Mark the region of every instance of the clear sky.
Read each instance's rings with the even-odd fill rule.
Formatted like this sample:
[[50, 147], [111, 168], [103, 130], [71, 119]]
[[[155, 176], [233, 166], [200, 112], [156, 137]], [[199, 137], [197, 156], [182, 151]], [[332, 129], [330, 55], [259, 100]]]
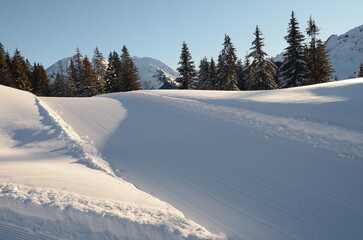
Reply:
[[311, 14], [321, 29], [320, 38], [325, 40], [332, 34], [341, 34], [353, 28], [363, 24], [363, 0], [347, 0], [343, 1], [329, 0], [271, 0], [249, 1], [237, 0], [97, 0], [0, 0], [0, 41], [12, 54], [16, 47], [20, 50], [22, 54], [32, 62], [37, 61], [47, 67], [62, 58], [72, 56], [78, 46], [84, 55], [92, 56], [94, 47], [98, 46], [106, 58], [109, 52], [115, 50], [119, 52], [122, 46], [126, 44], [132, 56], [151, 57], [161, 60], [175, 69], [179, 60], [182, 41], [186, 41], [197, 67], [201, 58], [205, 56], [217, 58], [222, 46], [224, 34], [228, 34], [237, 49], [238, 57], [243, 58], [251, 46], [254, 30], [258, 23], [265, 39], [265, 50], [271, 57], [282, 51], [287, 46], [284, 38], [292, 10], [294, 10], [302, 30], [306, 29], [306, 22]]

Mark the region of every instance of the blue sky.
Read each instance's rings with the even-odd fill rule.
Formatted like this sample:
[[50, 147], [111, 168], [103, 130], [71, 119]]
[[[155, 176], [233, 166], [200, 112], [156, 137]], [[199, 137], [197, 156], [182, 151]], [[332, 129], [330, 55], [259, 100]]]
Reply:
[[363, 1], [359, 0], [334, 1], [318, 0], [310, 0], [298, 1], [293, 0], [257, 1], [229, 0], [103, 0], [96, 1], [90, 0], [64, 0], [60, 1], [50, 0], [1, 0], [0, 25], [0, 41], [12, 54], [16, 47], [32, 62], [37, 61], [48, 67], [59, 59], [73, 55], [78, 45], [84, 55], [92, 56], [94, 47], [98, 46], [106, 58], [109, 52], [113, 50], [120, 52], [121, 47], [126, 43], [131, 55], [156, 58], [176, 69], [179, 60], [181, 45], [184, 40], [188, 43], [194, 61], [199, 65], [199, 60], [204, 56], [217, 58], [218, 54], [222, 47], [224, 34], [228, 34], [237, 49], [238, 57], [243, 58], [251, 46], [254, 30], [258, 23], [265, 39], [265, 51], [273, 57], [287, 46], [284, 38], [292, 10], [294, 10], [302, 30], [306, 29], [306, 22], [311, 14], [321, 29], [320, 38], [325, 40], [332, 34], [341, 34], [363, 23], [362, 11], [363, 7]]

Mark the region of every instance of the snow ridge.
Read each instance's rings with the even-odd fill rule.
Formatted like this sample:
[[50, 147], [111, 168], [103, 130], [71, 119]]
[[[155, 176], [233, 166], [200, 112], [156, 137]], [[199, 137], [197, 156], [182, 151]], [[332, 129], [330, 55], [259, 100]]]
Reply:
[[106, 161], [102, 159], [102, 157], [92, 142], [92, 141], [83, 138], [79, 136], [73, 128], [68, 124], [54, 111], [45, 103], [40, 100], [36, 97], [36, 101], [39, 107], [44, 109], [55, 122], [55, 123], [59, 125], [66, 135], [72, 140], [74, 144], [72, 147], [78, 149], [80, 153], [79, 162], [84, 164], [91, 168], [101, 170], [112, 176], [115, 176], [114, 172]]
[[165, 209], [138, 206], [133, 204], [97, 199], [63, 191], [18, 185], [9, 183], [11, 184], [0, 184], [0, 205], [3, 206], [0, 210], [0, 221], [6, 222], [29, 229], [33, 229], [36, 232], [48, 236], [65, 239], [172, 239], [223, 239], [225, 236], [217, 236], [211, 234], [203, 228], [191, 221], [184, 218], [182, 213]]

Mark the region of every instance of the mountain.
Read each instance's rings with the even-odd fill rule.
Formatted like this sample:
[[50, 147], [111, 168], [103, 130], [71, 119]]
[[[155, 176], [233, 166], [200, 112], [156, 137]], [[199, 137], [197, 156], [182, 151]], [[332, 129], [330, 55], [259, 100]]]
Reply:
[[356, 77], [361, 61], [363, 61], [363, 24], [341, 35], [332, 35], [326, 42], [326, 48], [330, 56], [329, 60], [336, 72], [333, 74], [340, 80], [349, 78]]
[[[138, 73], [140, 78], [140, 82], [144, 88], [149, 89], [158, 89], [163, 86], [163, 82], [159, 82], [155, 75], [157, 74], [157, 70], [162, 70], [170, 81], [172, 82], [179, 76], [177, 72], [164, 63], [159, 60], [153, 58], [147, 57], [133, 57], [133, 61], [138, 70]], [[72, 57], [69, 57], [61, 59], [46, 69], [46, 72], [53, 82], [57, 73], [59, 66], [58, 62], [60, 62], [64, 70], [67, 68]], [[105, 58], [104, 63], [107, 67], [108, 62]]]
[[[329, 60], [332, 66], [335, 71], [333, 74], [337, 79], [341, 80], [351, 78], [356, 78], [360, 63], [363, 59], [363, 25], [362, 25], [340, 35], [333, 35], [329, 37], [325, 44], [327, 50], [329, 55]], [[276, 55], [273, 59], [277, 62], [282, 62], [284, 58], [282, 53]]]

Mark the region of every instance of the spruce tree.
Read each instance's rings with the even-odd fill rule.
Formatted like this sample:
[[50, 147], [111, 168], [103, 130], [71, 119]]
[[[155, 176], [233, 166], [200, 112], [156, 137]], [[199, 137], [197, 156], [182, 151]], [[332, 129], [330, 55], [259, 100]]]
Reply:
[[87, 87], [85, 84], [83, 76], [84, 68], [83, 56], [82, 55], [79, 48], [77, 46], [76, 53], [72, 59], [74, 64], [72, 80], [73, 80], [75, 87], [76, 96], [88, 96], [88, 90], [86, 89]]
[[209, 89], [210, 85], [211, 85], [210, 72], [210, 63], [209, 63], [207, 58], [205, 57], [202, 59], [201, 60], [199, 65], [199, 69], [197, 74], [198, 80], [198, 89]]
[[68, 77], [65, 86], [66, 92], [65, 96], [70, 97], [72, 97], [77, 96], [76, 87], [76, 83], [74, 82], [78, 81], [78, 76], [77, 72], [73, 59], [71, 59], [69, 64], [67, 68]]
[[328, 59], [328, 54], [323, 43], [320, 39], [317, 39], [317, 35], [319, 34], [319, 29], [316, 25], [314, 20], [310, 17], [306, 31], [307, 35], [311, 38], [308, 46], [306, 47], [305, 54], [306, 59], [307, 63], [308, 75], [308, 81], [301, 85], [314, 84], [321, 83], [329, 81], [334, 71], [331, 66]]
[[237, 63], [237, 85], [240, 90], [245, 90], [245, 83], [246, 79], [245, 68], [240, 58], [239, 60], [238, 58]]
[[305, 85], [308, 80], [308, 74], [307, 65], [304, 54], [304, 47], [303, 45], [304, 37], [300, 31], [294, 12], [292, 12], [291, 17], [288, 28], [288, 34], [285, 38], [288, 44], [288, 48], [285, 48], [284, 57], [284, 61], [280, 68], [280, 87], [285, 88], [298, 86]]
[[195, 82], [196, 72], [194, 62], [188, 48], [187, 44], [183, 41], [181, 54], [180, 56], [180, 60], [178, 64], [181, 65], [177, 68], [177, 72], [178, 70], [180, 76], [177, 80], [180, 84], [180, 88], [183, 89], [190, 89], [195, 88]]
[[363, 76], [363, 60], [360, 65], [359, 70], [357, 76], [358, 78], [362, 78]]
[[253, 51], [248, 55], [253, 59], [249, 69], [249, 75], [247, 76], [247, 80], [245, 84], [248, 90], [263, 90], [276, 89], [278, 86], [275, 80], [276, 72], [277, 68], [275, 64], [270, 61], [266, 59], [267, 54], [261, 49], [264, 45], [261, 31], [257, 25], [254, 35], [255, 35], [255, 39], [252, 43], [251, 51]]
[[13, 87], [23, 90], [27, 91], [31, 91], [31, 84], [29, 80], [28, 73], [32, 70], [28, 69], [28, 65], [26, 62], [18, 49], [16, 49], [14, 55], [11, 60], [11, 71], [13, 79]]
[[124, 45], [122, 49], [122, 53], [120, 57], [120, 61], [121, 67], [120, 69], [119, 80], [121, 91], [129, 91], [138, 90], [142, 87], [138, 81], [139, 80], [137, 67], [135, 66], [126, 46]]
[[217, 69], [218, 87], [219, 89], [228, 90], [239, 90], [237, 80], [237, 61], [236, 50], [233, 45], [231, 41], [231, 38], [227, 35], [225, 35], [224, 43], [223, 44], [223, 48], [219, 55], [218, 60]]
[[98, 87], [97, 80], [98, 82], [97, 75], [94, 70], [90, 61], [87, 56], [86, 56], [83, 61], [84, 71], [83, 69], [82, 81], [85, 86], [84, 96], [93, 96], [98, 94]]
[[31, 76], [32, 82], [32, 93], [39, 96], [50, 96], [51, 91], [50, 86], [50, 81], [48, 76], [43, 66], [42, 65], [38, 63], [34, 63], [33, 67], [32, 68], [32, 78]]
[[97, 80], [96, 82], [97, 92], [100, 94], [104, 92], [105, 83], [106, 69], [104, 62], [103, 54], [99, 51], [98, 47], [96, 47], [94, 51], [94, 54], [92, 60], [93, 67], [96, 74]]
[[6, 53], [4, 48], [1, 42], [0, 43], [0, 84], [8, 86], [12, 86], [12, 78], [10, 70], [10, 68], [6, 59]]
[[105, 81], [105, 92], [108, 93], [117, 92], [121, 91], [119, 82], [118, 82], [121, 65], [120, 59], [118, 54], [116, 53], [118, 52], [112, 51], [114, 52], [110, 52], [108, 59], [108, 66], [106, 70]]
[[213, 90], [211, 89], [216, 89], [217, 83], [217, 70], [215, 62], [212, 56], [210, 63], [209, 70], [210, 86], [209, 84], [208, 89]]

